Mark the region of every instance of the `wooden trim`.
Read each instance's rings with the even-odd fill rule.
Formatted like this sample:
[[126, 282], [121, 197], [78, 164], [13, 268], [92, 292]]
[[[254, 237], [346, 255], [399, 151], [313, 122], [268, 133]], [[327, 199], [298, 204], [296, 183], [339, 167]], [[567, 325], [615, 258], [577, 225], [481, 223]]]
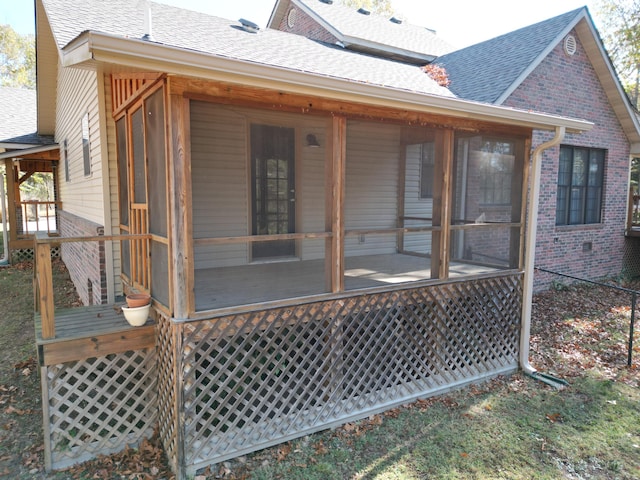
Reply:
[[279, 240], [302, 240], [307, 239], [330, 238], [333, 234], [330, 232], [323, 232], [319, 233], [299, 233], [285, 234], [263, 235], [254, 235], [230, 237], [222, 237], [200, 238], [193, 239], [193, 244], [199, 246], [206, 245], [227, 244], [250, 243]]
[[447, 279], [449, 274], [451, 217], [453, 196], [453, 185], [452, 178], [454, 146], [454, 132], [450, 130], [443, 130], [436, 133], [435, 146], [434, 182], [433, 205], [433, 225], [441, 228], [433, 235], [431, 263], [432, 278]]
[[[526, 221], [528, 192], [531, 169], [531, 160], [532, 142], [530, 138], [524, 141], [524, 149], [522, 161], [522, 167], [523, 171], [522, 175], [521, 192], [521, 200], [519, 233], [518, 237], [519, 245], [517, 251], [518, 258], [517, 263], [517, 269], [524, 269], [524, 263], [526, 236], [526, 232], [524, 226]], [[535, 245], [530, 247], [535, 249]]]
[[290, 93], [274, 90], [221, 82], [191, 79], [184, 77], [171, 77], [171, 93], [183, 95], [187, 98], [229, 105], [236, 105], [306, 114], [321, 114], [356, 119], [392, 122], [405, 126], [412, 125], [442, 129], [456, 129], [479, 133], [482, 132], [526, 137], [531, 135], [532, 128], [498, 124], [485, 121], [421, 112], [420, 106], [416, 106], [416, 110], [400, 110], [389, 107], [371, 106], [342, 100]]
[[125, 331], [102, 334], [90, 337], [60, 340], [56, 340], [52, 342], [39, 342], [38, 346], [40, 362], [44, 365], [52, 365], [110, 354], [155, 347], [155, 325], [151, 324], [140, 327], [131, 328]]
[[112, 113], [113, 117], [117, 117], [143, 96], [147, 96], [154, 92], [159, 84], [166, 76], [166, 74], [160, 73], [117, 73], [111, 75], [112, 99]]

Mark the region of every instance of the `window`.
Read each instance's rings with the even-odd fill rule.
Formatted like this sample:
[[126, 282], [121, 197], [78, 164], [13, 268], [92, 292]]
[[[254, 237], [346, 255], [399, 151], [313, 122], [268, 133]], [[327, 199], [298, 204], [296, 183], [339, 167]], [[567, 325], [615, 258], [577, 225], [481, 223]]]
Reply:
[[556, 216], [556, 225], [573, 225], [601, 223], [602, 192], [603, 188], [605, 150], [565, 146], [561, 146], [560, 151]]
[[434, 142], [430, 142], [421, 144], [421, 156], [420, 179], [420, 198], [426, 199], [433, 198], [434, 170], [434, 159], [435, 155], [434, 150]]
[[84, 171], [84, 175], [87, 176], [91, 175], [91, 160], [90, 151], [89, 128], [89, 113], [87, 112], [82, 118], [82, 145], [83, 155]]
[[63, 147], [62, 152], [64, 164], [65, 181], [68, 182], [70, 181], [70, 168], [69, 164], [68, 145], [67, 139], [66, 138], [63, 142]]
[[479, 149], [480, 153], [480, 203], [487, 205], [508, 205], [512, 203], [511, 190], [514, 161], [514, 143], [500, 140], [483, 139]]

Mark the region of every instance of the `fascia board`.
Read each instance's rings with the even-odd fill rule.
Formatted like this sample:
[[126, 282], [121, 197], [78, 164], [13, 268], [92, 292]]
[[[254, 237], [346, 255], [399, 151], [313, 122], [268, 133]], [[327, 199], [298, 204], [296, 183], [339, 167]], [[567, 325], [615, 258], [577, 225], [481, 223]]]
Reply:
[[[631, 143], [635, 143], [640, 142], [640, 119], [631, 104], [615, 70], [608, 54], [606, 51], [597, 31], [591, 21], [586, 21], [586, 25], [597, 49], [599, 54], [599, 58], [606, 70], [610, 82], [614, 87], [617, 96], [619, 101], [612, 101], [611, 97], [609, 99], [615, 109], [621, 123], [631, 128], [633, 131], [625, 131]], [[608, 97], [610, 97], [609, 93], [611, 89], [605, 88]], [[623, 118], [627, 115], [628, 119]], [[621, 109], [618, 105], [622, 105]], [[578, 31], [579, 35], [582, 32]], [[596, 71], [597, 75], [600, 72]], [[593, 62], [595, 60], [589, 59]]]
[[[342, 79], [224, 57], [131, 39], [97, 33], [86, 35], [90, 57], [95, 61], [167, 73], [242, 84], [253, 87], [283, 90], [293, 93], [319, 96], [338, 100], [353, 101], [367, 104], [450, 116], [546, 130], [552, 130], [562, 125], [573, 134], [590, 130], [594, 124], [583, 120], [521, 110], [448, 97], [416, 93], [411, 91], [372, 85]], [[78, 56], [82, 59], [88, 55]]]
[[52, 144], [50, 145], [33, 147], [20, 150], [14, 150], [6, 152], [0, 153], [0, 159], [14, 158], [18, 158], [22, 156], [32, 154], [45, 152], [59, 149], [59, 144]]

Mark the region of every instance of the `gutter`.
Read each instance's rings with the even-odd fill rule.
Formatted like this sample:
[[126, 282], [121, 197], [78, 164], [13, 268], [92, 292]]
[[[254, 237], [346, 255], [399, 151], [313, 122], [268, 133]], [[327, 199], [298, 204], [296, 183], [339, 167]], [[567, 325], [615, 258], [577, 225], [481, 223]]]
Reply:
[[525, 247], [525, 271], [523, 289], [523, 300], [521, 320], [520, 349], [519, 364], [525, 374], [543, 382], [558, 388], [569, 384], [565, 381], [554, 377], [548, 374], [538, 372], [529, 362], [531, 321], [535, 256], [538, 213], [542, 156], [544, 151], [560, 144], [564, 139], [566, 131], [565, 126], [558, 126], [552, 139], [539, 145], [534, 149], [532, 157], [532, 175], [533, 183], [529, 192], [529, 213], [527, 221], [527, 231]]

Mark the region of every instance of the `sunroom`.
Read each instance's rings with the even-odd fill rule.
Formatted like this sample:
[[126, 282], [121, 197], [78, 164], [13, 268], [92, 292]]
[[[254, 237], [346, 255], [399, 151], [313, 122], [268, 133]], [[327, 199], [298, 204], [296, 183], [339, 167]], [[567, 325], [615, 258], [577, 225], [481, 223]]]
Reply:
[[122, 272], [125, 289], [151, 292], [157, 319], [158, 421], [167, 453], [176, 471], [191, 474], [206, 465], [371, 414], [419, 398], [518, 369], [523, 289], [524, 226], [531, 130], [525, 125], [462, 119], [430, 113], [361, 105], [306, 96], [159, 75], [142, 81], [139, 95], [116, 94], [132, 81], [126, 74], [112, 77], [116, 123], [121, 234], [143, 236], [122, 242]]

